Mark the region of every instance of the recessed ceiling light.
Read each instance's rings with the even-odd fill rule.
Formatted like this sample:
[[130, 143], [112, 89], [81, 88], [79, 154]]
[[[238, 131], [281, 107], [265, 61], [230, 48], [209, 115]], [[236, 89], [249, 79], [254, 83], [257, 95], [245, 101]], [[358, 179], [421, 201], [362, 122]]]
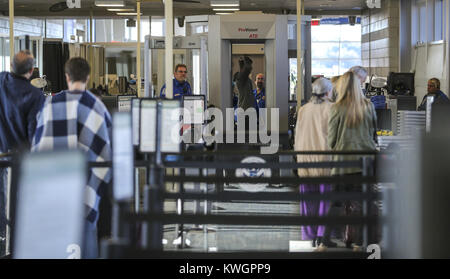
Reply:
[[123, 0], [96, 0], [95, 2], [95, 6], [102, 7], [124, 7], [125, 5]]
[[[130, 12], [119, 13], [121, 12], [115, 14], [118, 14], [116, 15], [123, 16], [137, 16], [137, 12], [132, 13]], [[142, 15], [142, 13], [139, 14]]]
[[211, 4], [212, 7], [238, 7], [241, 5], [237, 4]]
[[239, 8], [214, 8], [213, 11], [239, 11]]
[[122, 9], [118, 8], [111, 8], [106, 10], [109, 10], [107, 11], [116, 12], [133, 12], [135, 11], [134, 8], [126, 8]]

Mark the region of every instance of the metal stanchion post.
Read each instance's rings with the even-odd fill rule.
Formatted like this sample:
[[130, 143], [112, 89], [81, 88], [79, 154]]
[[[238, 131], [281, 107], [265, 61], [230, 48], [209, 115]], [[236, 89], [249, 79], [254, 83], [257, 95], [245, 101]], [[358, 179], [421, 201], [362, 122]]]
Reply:
[[135, 213], [139, 213], [140, 211], [140, 183], [139, 168], [134, 167], [135, 175], [135, 190], [134, 207]]
[[[148, 247], [149, 240], [148, 223], [149, 222], [146, 221], [142, 222], [141, 235], [141, 248], [143, 249], [147, 249]], [[145, 184], [143, 191], [143, 213], [149, 213], [150, 206], [149, 203], [149, 193], [150, 195], [149, 186]]]
[[[371, 170], [372, 166], [373, 166], [373, 162], [372, 158], [367, 157], [363, 157], [362, 160], [363, 177], [371, 176], [373, 174]], [[363, 247], [367, 247], [369, 245], [370, 233], [372, 228], [371, 224], [364, 224], [363, 229]], [[370, 210], [370, 200], [364, 199], [362, 203], [362, 215], [365, 217], [369, 217], [371, 213]], [[369, 193], [369, 186], [367, 183], [363, 183], [365, 184], [362, 184], [362, 194], [366, 194]]]
[[[161, 214], [163, 211], [163, 206], [161, 198], [161, 193], [164, 188], [163, 175], [163, 166], [161, 150], [161, 140], [162, 118], [162, 102], [158, 100], [157, 107], [156, 144], [156, 154], [155, 158], [156, 162], [151, 166], [150, 173], [154, 173], [154, 177], [150, 177], [151, 181], [149, 188], [150, 213]], [[162, 225], [161, 221], [152, 221], [149, 226], [149, 247], [151, 250], [162, 251], [163, 231]]]

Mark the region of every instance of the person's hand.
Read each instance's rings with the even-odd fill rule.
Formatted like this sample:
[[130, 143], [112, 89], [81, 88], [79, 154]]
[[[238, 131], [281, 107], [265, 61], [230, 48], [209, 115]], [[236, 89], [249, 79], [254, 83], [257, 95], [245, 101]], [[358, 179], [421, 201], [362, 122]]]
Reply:
[[254, 62], [247, 56], [244, 57], [246, 63], [248, 64], [252, 64]]
[[245, 61], [243, 57], [240, 57], [239, 60], [239, 65], [241, 69], [245, 66], [244, 65]]

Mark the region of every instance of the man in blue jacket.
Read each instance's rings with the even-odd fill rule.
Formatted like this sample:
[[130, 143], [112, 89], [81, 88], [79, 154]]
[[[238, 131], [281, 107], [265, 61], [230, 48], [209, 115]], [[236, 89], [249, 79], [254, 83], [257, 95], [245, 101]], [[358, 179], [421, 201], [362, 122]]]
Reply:
[[427, 107], [427, 97], [434, 96], [434, 104], [449, 103], [450, 101], [448, 97], [440, 90], [440, 83], [439, 79], [435, 78], [433, 78], [428, 81], [427, 90], [427, 95], [425, 95], [420, 106], [418, 107], [418, 111], [425, 111]]
[[265, 83], [265, 79], [264, 74], [260, 73], [256, 76], [256, 82], [255, 80], [256, 88], [253, 92], [255, 97], [256, 105], [256, 109], [259, 113], [259, 109], [262, 108], [266, 108], [266, 100]]
[[[173, 99], [182, 99], [183, 96], [188, 95], [192, 95], [192, 91], [189, 82], [186, 81], [187, 71], [187, 66], [183, 64], [178, 64], [175, 68], [173, 82]], [[161, 90], [160, 95], [161, 98], [166, 98], [166, 86], [165, 83]]]
[[[0, 72], [0, 154], [23, 149], [29, 149], [36, 127], [36, 116], [42, 105], [44, 100], [44, 96], [40, 90], [32, 86], [29, 79], [32, 75], [34, 67], [35, 60], [29, 51], [21, 51], [15, 55], [12, 61], [11, 66], [12, 72]], [[6, 225], [6, 169], [0, 169], [0, 256], [4, 255], [4, 241]]]

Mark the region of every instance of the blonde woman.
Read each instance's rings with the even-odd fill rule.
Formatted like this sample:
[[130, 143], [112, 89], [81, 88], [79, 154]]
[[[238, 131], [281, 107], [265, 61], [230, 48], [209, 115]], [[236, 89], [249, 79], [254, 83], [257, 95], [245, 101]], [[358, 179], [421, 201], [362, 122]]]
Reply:
[[[329, 113], [332, 104], [330, 100], [332, 97], [333, 87], [330, 81], [324, 78], [319, 78], [313, 83], [312, 90], [312, 97], [309, 103], [302, 107], [298, 113], [295, 137], [295, 144], [294, 146], [296, 151], [323, 151], [328, 150], [327, 138]], [[301, 212], [302, 216], [327, 216], [330, 203], [326, 201], [301, 201]], [[307, 226], [302, 228], [302, 236], [303, 240], [312, 240], [313, 247], [319, 246], [324, 241], [322, 240], [325, 230], [325, 226]], [[331, 191], [331, 185], [300, 185], [300, 193], [323, 193]], [[330, 169], [299, 169], [298, 173], [300, 177], [330, 176]], [[297, 162], [314, 162], [326, 160], [330, 160], [330, 158], [324, 156], [304, 155], [297, 155]]]
[[339, 78], [342, 76], [335, 76], [331, 78], [331, 82], [333, 86], [333, 94], [332, 101], [333, 103], [336, 102], [337, 98], [337, 89], [336, 91], [337, 84], [339, 80]]
[[[374, 139], [376, 127], [376, 113], [373, 104], [362, 94], [360, 78], [352, 72], [348, 72], [339, 79], [337, 86], [338, 97], [336, 102], [331, 108], [328, 129], [328, 143], [330, 148], [334, 151], [360, 151], [376, 150], [376, 145]], [[353, 226], [347, 226], [345, 236], [347, 247], [351, 247], [352, 243], [355, 243], [356, 249], [359, 249], [362, 243], [360, 228]], [[359, 168], [336, 168], [332, 170], [332, 175], [343, 175], [360, 176], [363, 170]], [[345, 210], [348, 215], [356, 215], [360, 210], [360, 204], [356, 202], [345, 202]], [[361, 156], [335, 156], [334, 161], [352, 160], [351, 161], [359, 160]], [[347, 185], [343, 187], [345, 191], [361, 191], [361, 186], [349, 186]], [[337, 211], [332, 208], [340, 205], [335, 203], [330, 211], [329, 215], [336, 215]]]

